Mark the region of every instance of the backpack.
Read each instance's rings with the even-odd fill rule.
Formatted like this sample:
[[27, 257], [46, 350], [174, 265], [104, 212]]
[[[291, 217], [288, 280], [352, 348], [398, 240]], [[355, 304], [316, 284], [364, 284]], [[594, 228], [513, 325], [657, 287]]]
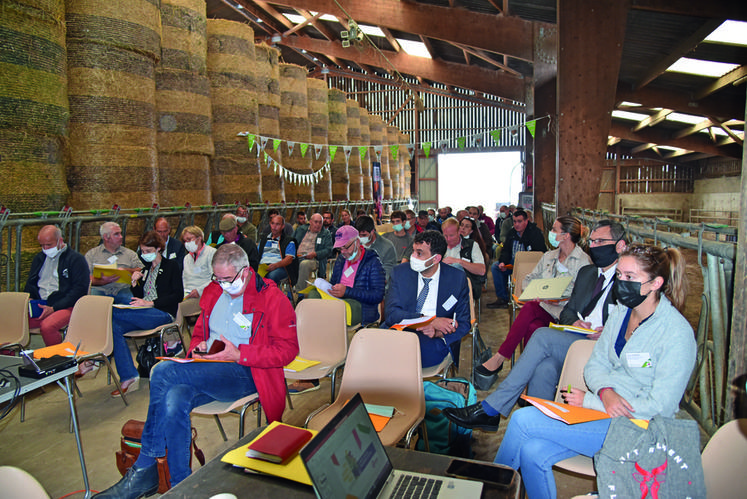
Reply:
[[[471, 442], [472, 430], [458, 426], [449, 421], [442, 413], [443, 409], [449, 407], [463, 407], [476, 403], [476, 391], [470, 382], [463, 378], [451, 378], [440, 380], [436, 382], [424, 381], [424, 391], [426, 407], [425, 421], [430, 453], [435, 453], [468, 458], [472, 457]], [[425, 452], [425, 441], [421, 438], [417, 440], [416, 449]]]
[[150, 372], [152, 368], [159, 361], [156, 357], [160, 354], [159, 337], [155, 336], [146, 339], [145, 343], [140, 346], [136, 356], [136, 360], [138, 363], [138, 373], [141, 378], [149, 378]]
[[594, 457], [599, 497], [607, 499], [636, 497], [645, 498], [706, 498], [706, 492], [700, 450], [700, 433], [697, 422], [656, 416], [650, 420], [648, 428], [644, 430], [625, 417], [617, 417], [612, 420], [602, 448]]

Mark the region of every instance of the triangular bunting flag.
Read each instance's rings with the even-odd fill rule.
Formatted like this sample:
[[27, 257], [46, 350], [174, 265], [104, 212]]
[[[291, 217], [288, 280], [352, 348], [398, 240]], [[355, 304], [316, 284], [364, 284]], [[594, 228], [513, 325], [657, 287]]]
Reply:
[[536, 127], [536, 123], [537, 119], [530, 121], [526, 123], [526, 127], [529, 131], [532, 137], [534, 138], [535, 134]]
[[279, 139], [273, 139], [273, 152], [277, 152], [278, 148], [280, 145], [282, 141]]
[[443, 151], [441, 152], [446, 152], [448, 145], [448, 141], [445, 140], [440, 142], [440, 149]]
[[309, 144], [305, 143], [301, 143], [300, 145], [300, 149], [302, 158], [304, 158], [309, 146]]
[[466, 137], [458, 137], [457, 140], [457, 144], [459, 149], [462, 150], [465, 148], [466, 144]]
[[500, 130], [501, 129], [491, 130], [490, 134], [494, 141], [495, 145], [499, 145], [502, 131]]
[[350, 156], [352, 151], [352, 146], [343, 146], [343, 148], [346, 159], [349, 159]]
[[379, 146], [374, 146], [374, 150], [377, 157], [377, 161], [379, 161], [379, 163], [381, 159], [381, 155], [383, 150], [383, 146]]
[[390, 150], [392, 159], [396, 160], [397, 158], [399, 146], [397, 145], [391, 145], [389, 146]]
[[293, 141], [286, 141], [289, 153], [289, 157], [293, 155], [293, 151], [295, 146], [295, 142]]
[[260, 136], [260, 146], [257, 151], [258, 158], [260, 154], [260, 151], [264, 151], [269, 138]]
[[429, 158], [430, 151], [432, 146], [432, 143], [430, 142], [426, 142], [421, 144], [422, 150], [424, 151], [426, 158]]
[[364, 160], [366, 156], [367, 152], [367, 147], [363, 146], [359, 146], [358, 149], [361, 160]]
[[336, 145], [331, 145], [333, 146], [329, 146], [328, 150], [329, 148], [330, 161], [333, 162], [335, 157], [338, 146]]
[[318, 160], [322, 151], [323, 151], [323, 147], [322, 145], [314, 144], [313, 146], [314, 150], [315, 158], [316, 159]]
[[410, 156], [410, 157], [414, 157], [415, 148], [415, 144], [408, 144], [407, 147], [408, 152]]
[[255, 143], [255, 135], [253, 134], [247, 134], [247, 141], [249, 149], [249, 151], [252, 151], [253, 148]]

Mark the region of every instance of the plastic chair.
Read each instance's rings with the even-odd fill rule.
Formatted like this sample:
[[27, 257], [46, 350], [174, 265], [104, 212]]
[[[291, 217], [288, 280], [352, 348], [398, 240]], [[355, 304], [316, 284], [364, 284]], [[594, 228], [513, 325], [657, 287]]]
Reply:
[[[239, 414], [239, 439], [243, 437], [244, 431], [245, 414], [248, 408], [256, 404], [257, 416], [257, 427], [261, 426], [261, 405], [257, 393], [255, 393], [231, 402], [227, 402], [215, 401], [193, 408], [191, 412], [196, 414], [207, 415], [213, 415], [220, 432], [224, 441], [227, 441], [227, 437], [220, 420], [219, 415], [229, 413]], [[241, 410], [237, 410], [240, 406]]]
[[298, 356], [308, 360], [320, 361], [321, 363], [298, 372], [285, 371], [285, 378], [292, 380], [314, 380], [327, 376], [331, 377], [331, 390], [330, 403], [334, 402], [337, 375], [339, 370], [344, 366], [347, 353], [348, 341], [345, 320], [345, 303], [340, 300], [307, 299], [300, 302], [296, 308], [297, 332], [299, 347], [299, 352]]
[[366, 403], [392, 406], [396, 409], [394, 416], [378, 434], [384, 445], [394, 446], [404, 438], [405, 447], [409, 447], [413, 433], [422, 422], [425, 414], [425, 403], [423, 385], [421, 374], [421, 362], [419, 344], [416, 335], [397, 331], [377, 329], [362, 329], [352, 338], [339, 392], [335, 402], [310, 414], [306, 421], [305, 427], [318, 430], [324, 427], [351, 397], [358, 392]]
[[182, 303], [180, 303], [176, 315], [174, 322], [164, 324], [152, 329], [144, 330], [135, 330], [125, 333], [124, 336], [133, 340], [140, 338], [144, 338], [157, 335], [159, 336], [159, 352], [160, 356], [164, 356], [164, 336], [172, 332], [176, 332], [185, 352], [186, 352], [186, 347], [181, 333], [184, 317], [181, 311]]
[[0, 315], [3, 319], [3, 325], [0, 329], [0, 347], [3, 349], [22, 350], [29, 342], [29, 328], [28, 321], [29, 293], [21, 292], [0, 292]]
[[518, 310], [522, 307], [523, 303], [517, 298], [523, 293], [523, 282], [525, 278], [536, 266], [544, 252], [534, 251], [522, 251], [516, 253], [514, 260], [512, 275], [509, 281], [509, 293], [511, 297], [510, 309], [511, 309], [509, 329], [515, 319]]
[[[555, 402], [563, 402], [560, 392], [561, 388], [569, 386], [586, 387], [583, 375], [584, 368], [590, 357], [596, 341], [586, 340], [578, 340], [571, 344], [567, 354], [559, 380], [555, 398]], [[577, 455], [563, 460], [553, 465], [557, 468], [592, 477], [596, 476], [593, 464], [593, 459], [589, 457], [581, 455]]]
[[182, 326], [181, 327], [182, 332], [186, 329], [191, 338], [191, 331], [186, 320], [187, 317], [199, 316], [201, 312], [199, 305], [199, 298], [190, 298], [182, 301], [179, 306], [178, 312]]
[[747, 460], [747, 419], [737, 419], [724, 424], [711, 438], [702, 453], [702, 463], [708, 499], [729, 499], [742, 496], [747, 488], [747, 476], [744, 472], [744, 464]]
[[49, 499], [50, 497], [39, 482], [33, 476], [21, 469], [11, 466], [0, 466], [0, 484], [2, 484], [2, 497], [5, 499]]

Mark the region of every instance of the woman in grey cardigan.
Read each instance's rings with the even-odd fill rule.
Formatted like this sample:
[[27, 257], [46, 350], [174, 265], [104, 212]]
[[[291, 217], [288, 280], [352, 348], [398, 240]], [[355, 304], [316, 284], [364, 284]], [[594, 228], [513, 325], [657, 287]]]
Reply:
[[[656, 246], [632, 245], [619, 259], [614, 290], [620, 304], [610, 316], [585, 368], [584, 376], [589, 392], [577, 386], [563, 395], [567, 404], [605, 411], [612, 417], [624, 417], [647, 420], [655, 416], [674, 417], [695, 362], [696, 344], [692, 328], [679, 311], [684, 307], [686, 291], [684, 262], [678, 250], [671, 248], [665, 250]], [[532, 499], [557, 496], [552, 466], [561, 460], [580, 454], [591, 457], [602, 447], [611, 419], [571, 425], [549, 418], [532, 406], [516, 411], [511, 419], [494, 462], [521, 470], [528, 495]]]

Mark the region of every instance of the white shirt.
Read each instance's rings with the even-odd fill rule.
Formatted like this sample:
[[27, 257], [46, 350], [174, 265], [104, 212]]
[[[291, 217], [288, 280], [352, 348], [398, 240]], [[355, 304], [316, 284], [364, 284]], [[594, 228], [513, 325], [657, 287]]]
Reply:
[[184, 258], [183, 281], [183, 286], [185, 294], [196, 289], [201, 297], [203, 289], [210, 283], [212, 272], [211, 262], [217, 249], [204, 244], [196, 262], [192, 253], [187, 253]]
[[[435, 316], [437, 309], [438, 287], [440, 276], [440, 262], [436, 271], [430, 278], [427, 297], [421, 311], [421, 314], [427, 317]], [[424, 286], [423, 276], [419, 273], [418, 278], [418, 295], [419, 295]]]
[[[608, 295], [612, 289], [612, 285], [616, 270], [616, 263], [609, 269], [603, 273], [605, 277], [603, 292], [591, 313], [585, 318], [587, 322], [591, 322], [591, 329], [596, 329], [596, 328], [604, 325], [603, 320], [603, 307]], [[598, 269], [598, 276], [602, 274], [601, 269]]]

